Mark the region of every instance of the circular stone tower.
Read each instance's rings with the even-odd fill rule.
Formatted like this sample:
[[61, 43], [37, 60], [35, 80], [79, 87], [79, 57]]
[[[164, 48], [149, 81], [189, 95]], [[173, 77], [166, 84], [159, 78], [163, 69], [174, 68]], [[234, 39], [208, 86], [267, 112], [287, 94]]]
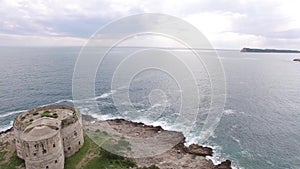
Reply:
[[27, 169], [39, 169], [43, 168], [48, 169], [52, 168], [53, 169], [64, 169], [64, 154], [62, 141], [60, 131], [59, 121], [48, 118], [45, 118], [34, 121], [34, 123], [28, 126], [21, 135], [21, 139], [23, 142], [23, 147], [25, 164]]
[[16, 143], [17, 156], [20, 158], [25, 160], [26, 169], [48, 168], [63, 169], [64, 165], [64, 157], [69, 157], [78, 151], [84, 143], [83, 132], [81, 124], [81, 117], [79, 111], [69, 106], [64, 106], [55, 105], [51, 106], [46, 106], [33, 109], [22, 113], [15, 118], [13, 125]]

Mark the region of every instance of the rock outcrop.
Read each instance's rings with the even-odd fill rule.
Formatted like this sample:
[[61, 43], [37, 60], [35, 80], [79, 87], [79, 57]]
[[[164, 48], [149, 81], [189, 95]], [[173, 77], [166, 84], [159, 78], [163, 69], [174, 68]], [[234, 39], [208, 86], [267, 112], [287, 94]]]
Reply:
[[[134, 151], [137, 147], [140, 150], [145, 150], [144, 153], [151, 151], [158, 152], [164, 142], [163, 140], [167, 140], [174, 145], [164, 151], [163, 151], [152, 156], [143, 157], [139, 158], [131, 158], [136, 162], [139, 167], [148, 167], [154, 165], [162, 169], [231, 169], [231, 163], [229, 160], [225, 161], [218, 165], [214, 165], [212, 161], [206, 158], [206, 156], [212, 156], [213, 152], [212, 148], [206, 147], [199, 145], [195, 144], [191, 144], [189, 147], [185, 146], [185, 138], [181, 132], [165, 130], [159, 126], [152, 126], [146, 125], [142, 123], [137, 122], [133, 122], [122, 119], [109, 120], [103, 121], [99, 121], [88, 116], [83, 115], [83, 123], [87, 131], [91, 132], [95, 131], [99, 133], [109, 133], [109, 129], [106, 130], [104, 123], [109, 124], [109, 128], [114, 130], [124, 136], [124, 138], [130, 137], [131, 138], [139, 138], [143, 140], [149, 140], [158, 136], [164, 139], [162, 140], [158, 140], [154, 144], [150, 146], [146, 143], [141, 147], [140, 145], [136, 145], [136, 142], [131, 140], [126, 140], [131, 147], [129, 149], [133, 150], [131, 153], [135, 153]], [[177, 140], [176, 142], [172, 142], [172, 140]], [[117, 140], [113, 142], [118, 142]]]
[[212, 148], [206, 147], [201, 146], [197, 144], [191, 144], [191, 146], [190, 144], [188, 148], [187, 146], [187, 152], [191, 154], [193, 154], [199, 156], [212, 156], [213, 153]]
[[229, 160], [227, 160], [222, 162], [216, 166], [215, 165], [215, 169], [231, 169], [231, 161]]

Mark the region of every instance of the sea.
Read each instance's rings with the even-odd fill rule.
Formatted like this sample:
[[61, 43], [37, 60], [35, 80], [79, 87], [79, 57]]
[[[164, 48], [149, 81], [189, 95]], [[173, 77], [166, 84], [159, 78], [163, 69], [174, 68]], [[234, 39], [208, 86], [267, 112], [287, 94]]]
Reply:
[[[160, 125], [167, 129], [182, 131], [187, 138], [187, 144], [199, 141], [198, 139], [201, 135], [201, 126], [210, 102], [209, 98], [203, 98], [197, 108], [200, 114], [193, 122], [193, 128], [187, 131], [184, 127], [174, 123], [181, 123], [176, 119], [181, 110], [180, 103], [182, 91], [176, 82], [183, 81], [158, 70], [146, 71], [136, 74], [130, 82], [130, 88], [113, 88], [111, 84], [113, 75], [121, 60], [137, 49], [133, 48], [119, 48], [112, 50], [99, 66], [95, 78], [95, 90], [93, 99], [75, 100], [72, 94], [72, 84], [74, 69], [82, 47], [0, 47], [0, 130], [4, 131], [10, 128], [14, 119], [19, 113], [36, 107], [55, 104], [72, 105], [76, 103], [86, 103], [81, 107], [76, 107], [84, 114], [88, 114], [101, 119], [125, 118], [129, 120], [138, 121], [148, 124]], [[300, 63], [291, 61], [295, 58], [300, 58], [300, 54], [276, 53], [242, 53], [237, 50], [216, 50], [226, 81], [226, 98], [218, 124], [204, 144], [210, 146], [214, 149], [214, 155], [210, 158], [216, 163], [228, 159], [232, 161], [235, 168], [256, 169], [300, 169]], [[198, 90], [209, 95], [210, 79], [202, 65], [198, 65], [197, 82]], [[129, 91], [129, 99], [131, 103], [124, 103], [116, 105], [112, 96], [125, 90]], [[183, 57], [190, 57], [184, 49], [165, 49], [179, 54]], [[89, 109], [89, 101], [97, 103], [99, 110]], [[211, 51], [202, 51], [203, 56], [209, 55]], [[135, 116], [131, 116], [132, 106], [135, 110]], [[141, 114], [136, 117], [136, 112]], [[159, 58], [156, 62], [162, 62]]]

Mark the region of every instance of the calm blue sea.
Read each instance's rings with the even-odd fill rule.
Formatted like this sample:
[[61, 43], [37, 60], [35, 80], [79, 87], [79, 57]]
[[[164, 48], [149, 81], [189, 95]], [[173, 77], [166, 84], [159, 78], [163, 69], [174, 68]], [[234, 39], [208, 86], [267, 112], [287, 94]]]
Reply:
[[[214, 160], [219, 161], [225, 159], [231, 159], [238, 168], [260, 169], [300, 169], [300, 63], [293, 62], [293, 58], [300, 58], [300, 54], [271, 54], [241, 53], [237, 51], [223, 51], [219, 49], [218, 53], [223, 64], [226, 77], [227, 97], [223, 115], [219, 124], [213, 135], [206, 143], [215, 149]], [[74, 102], [72, 98], [72, 76], [77, 57], [80, 51], [80, 47], [42, 48], [0, 47], [0, 130], [5, 130], [11, 127], [12, 121], [17, 114], [25, 110], [40, 106], [52, 104], [65, 104], [72, 105]], [[176, 118], [180, 93], [172, 78], [160, 72], [146, 72], [136, 76], [130, 88], [130, 98], [135, 108], [140, 112], [151, 111], [155, 112], [162, 111], [157, 122], [164, 126], [170, 128], [174, 125], [172, 118]], [[113, 71], [118, 65], [118, 61], [134, 49], [119, 48], [111, 52], [111, 58], [104, 61], [96, 76], [96, 99], [101, 112], [94, 112], [86, 107], [80, 109], [82, 113], [99, 115], [103, 118], [126, 117], [130, 119], [130, 112], [118, 112], [111, 97], [113, 93], [120, 92], [124, 89], [111, 90], [111, 79]], [[164, 103], [148, 98], [149, 92], [157, 88], [165, 91], [173, 96], [160, 98], [159, 96], [150, 98], [166, 99]], [[204, 73], [199, 79], [199, 88], [205, 92], [209, 86], [206, 82], [207, 78]], [[187, 134], [190, 141], [198, 137], [197, 126], [200, 131], [200, 122], [193, 131]], [[139, 119], [147, 123], [153, 123], [152, 115], [146, 115]], [[203, 99], [199, 110], [204, 111], [203, 107], [210, 101]], [[180, 51], [184, 56], [184, 51]], [[159, 108], [164, 105], [164, 109]], [[127, 105], [124, 103], [125, 110]], [[88, 104], [88, 100], [84, 101]]]

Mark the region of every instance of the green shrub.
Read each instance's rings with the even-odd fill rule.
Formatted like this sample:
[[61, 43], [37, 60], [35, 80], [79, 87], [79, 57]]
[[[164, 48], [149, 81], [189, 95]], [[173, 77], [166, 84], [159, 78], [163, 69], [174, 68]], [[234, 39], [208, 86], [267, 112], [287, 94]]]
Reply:
[[13, 169], [20, 168], [20, 166], [25, 166], [25, 162], [17, 157], [17, 155], [15, 151], [12, 156], [8, 162], [4, 164], [1, 164], [0, 167], [2, 169]]
[[41, 117], [45, 117], [58, 118], [58, 114], [56, 113], [52, 113], [48, 111], [44, 111], [41, 115]]
[[140, 169], [158, 169], [160, 168], [154, 165], [152, 165], [148, 167], [137, 168]]
[[49, 111], [44, 111], [41, 115], [41, 117], [49, 117], [50, 113]]

